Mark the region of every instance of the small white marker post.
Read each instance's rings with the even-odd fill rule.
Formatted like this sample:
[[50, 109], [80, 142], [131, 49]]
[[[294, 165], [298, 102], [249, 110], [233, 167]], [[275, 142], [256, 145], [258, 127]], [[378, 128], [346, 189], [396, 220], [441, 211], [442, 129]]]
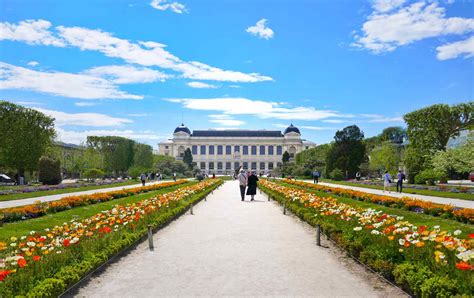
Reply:
[[317, 246], [321, 246], [321, 241], [320, 237], [321, 233], [321, 228], [319, 224], [317, 224], [316, 227], [316, 242]]
[[148, 238], [149, 246], [149, 250], [152, 251], [154, 250], [153, 238], [153, 234], [152, 225], [149, 224], [148, 227]]

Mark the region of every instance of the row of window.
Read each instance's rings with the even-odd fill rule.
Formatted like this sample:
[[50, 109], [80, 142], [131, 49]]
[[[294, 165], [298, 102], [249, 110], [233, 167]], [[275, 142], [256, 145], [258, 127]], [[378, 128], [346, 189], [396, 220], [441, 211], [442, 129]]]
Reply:
[[[265, 162], [260, 162], [259, 164], [256, 162], [250, 162], [252, 163], [245, 162], [241, 163], [237, 162], [234, 162], [234, 170], [239, 169], [241, 165], [242, 165], [243, 169], [248, 170], [248, 169], [255, 170], [257, 170], [257, 163], [259, 166], [259, 170], [265, 170]], [[225, 170], [231, 170], [232, 168], [232, 163], [230, 162], [219, 162], [213, 163], [215, 162], [209, 162], [208, 164], [209, 168], [207, 169], [212, 170], [216, 169], [219, 170], [223, 170], [225, 165]], [[200, 169], [205, 171], [206, 167], [206, 162], [201, 162], [200, 165]], [[269, 161], [268, 166], [268, 170], [273, 170], [274, 168], [274, 163]], [[277, 167], [281, 166], [281, 163], [277, 163]], [[250, 168], [249, 169], [249, 164], [250, 164]]]
[[[207, 145], [200, 145], [199, 150], [201, 155], [205, 155], [208, 146], [208, 154], [212, 155], [216, 154], [214, 149], [217, 149], [217, 155], [223, 155], [225, 150], [225, 155], [230, 155], [234, 152], [239, 152], [240, 154], [242, 148], [242, 155], [249, 155], [249, 148], [251, 155], [257, 155], [257, 147], [258, 147], [259, 151], [259, 155], [263, 155], [267, 154], [270, 155], [274, 155], [274, 151], [276, 147], [276, 155], [283, 155], [283, 150], [282, 146], [240, 146], [237, 145], [233, 147], [229, 145], [224, 146], [222, 145], [213, 146], [215, 145], [205, 146]], [[192, 149], [192, 154], [197, 156], [198, 152], [198, 146], [193, 144]]]

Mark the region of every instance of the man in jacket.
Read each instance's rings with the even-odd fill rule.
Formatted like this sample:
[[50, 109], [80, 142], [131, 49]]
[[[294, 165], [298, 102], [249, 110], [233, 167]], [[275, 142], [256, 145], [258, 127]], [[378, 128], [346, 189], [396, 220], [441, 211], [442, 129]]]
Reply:
[[245, 190], [247, 185], [247, 176], [244, 171], [245, 170], [241, 169], [239, 174], [238, 177], [240, 191], [241, 197], [241, 201], [244, 201], [245, 194]]

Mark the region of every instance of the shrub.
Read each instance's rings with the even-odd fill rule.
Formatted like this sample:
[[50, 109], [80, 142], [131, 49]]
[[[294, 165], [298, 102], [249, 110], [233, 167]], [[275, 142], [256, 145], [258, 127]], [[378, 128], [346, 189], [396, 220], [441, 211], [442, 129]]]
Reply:
[[446, 174], [440, 171], [439, 171], [432, 169], [427, 169], [422, 171], [415, 176], [415, 183], [418, 184], [423, 184], [434, 185], [436, 181], [445, 180], [446, 180]]
[[146, 169], [146, 168], [138, 166], [132, 166], [132, 167], [128, 169], [128, 175], [134, 178], [135, 178], [139, 177], [142, 173], [146, 173], [150, 171]]
[[92, 168], [87, 170], [84, 172], [84, 177], [88, 179], [95, 179], [101, 177], [102, 177], [106, 174], [101, 170], [96, 168]]
[[334, 169], [334, 170], [330, 172], [330, 178], [336, 181], [340, 181], [344, 179], [344, 175], [342, 171], [339, 169]]
[[39, 181], [47, 185], [59, 184], [61, 181], [60, 162], [59, 160], [55, 160], [48, 157], [43, 157], [39, 159], [38, 171]]

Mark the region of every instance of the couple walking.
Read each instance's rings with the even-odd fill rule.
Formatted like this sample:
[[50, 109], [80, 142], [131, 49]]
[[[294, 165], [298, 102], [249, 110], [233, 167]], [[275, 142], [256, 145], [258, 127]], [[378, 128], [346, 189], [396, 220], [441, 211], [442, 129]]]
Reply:
[[[257, 184], [258, 178], [255, 171], [250, 172], [248, 176], [242, 168], [238, 176], [240, 191], [241, 197], [241, 201], [244, 201], [245, 194], [250, 195], [251, 197], [251, 201], [254, 201], [254, 197], [256, 193]], [[247, 192], [245, 193], [246, 188], [247, 188]]]

